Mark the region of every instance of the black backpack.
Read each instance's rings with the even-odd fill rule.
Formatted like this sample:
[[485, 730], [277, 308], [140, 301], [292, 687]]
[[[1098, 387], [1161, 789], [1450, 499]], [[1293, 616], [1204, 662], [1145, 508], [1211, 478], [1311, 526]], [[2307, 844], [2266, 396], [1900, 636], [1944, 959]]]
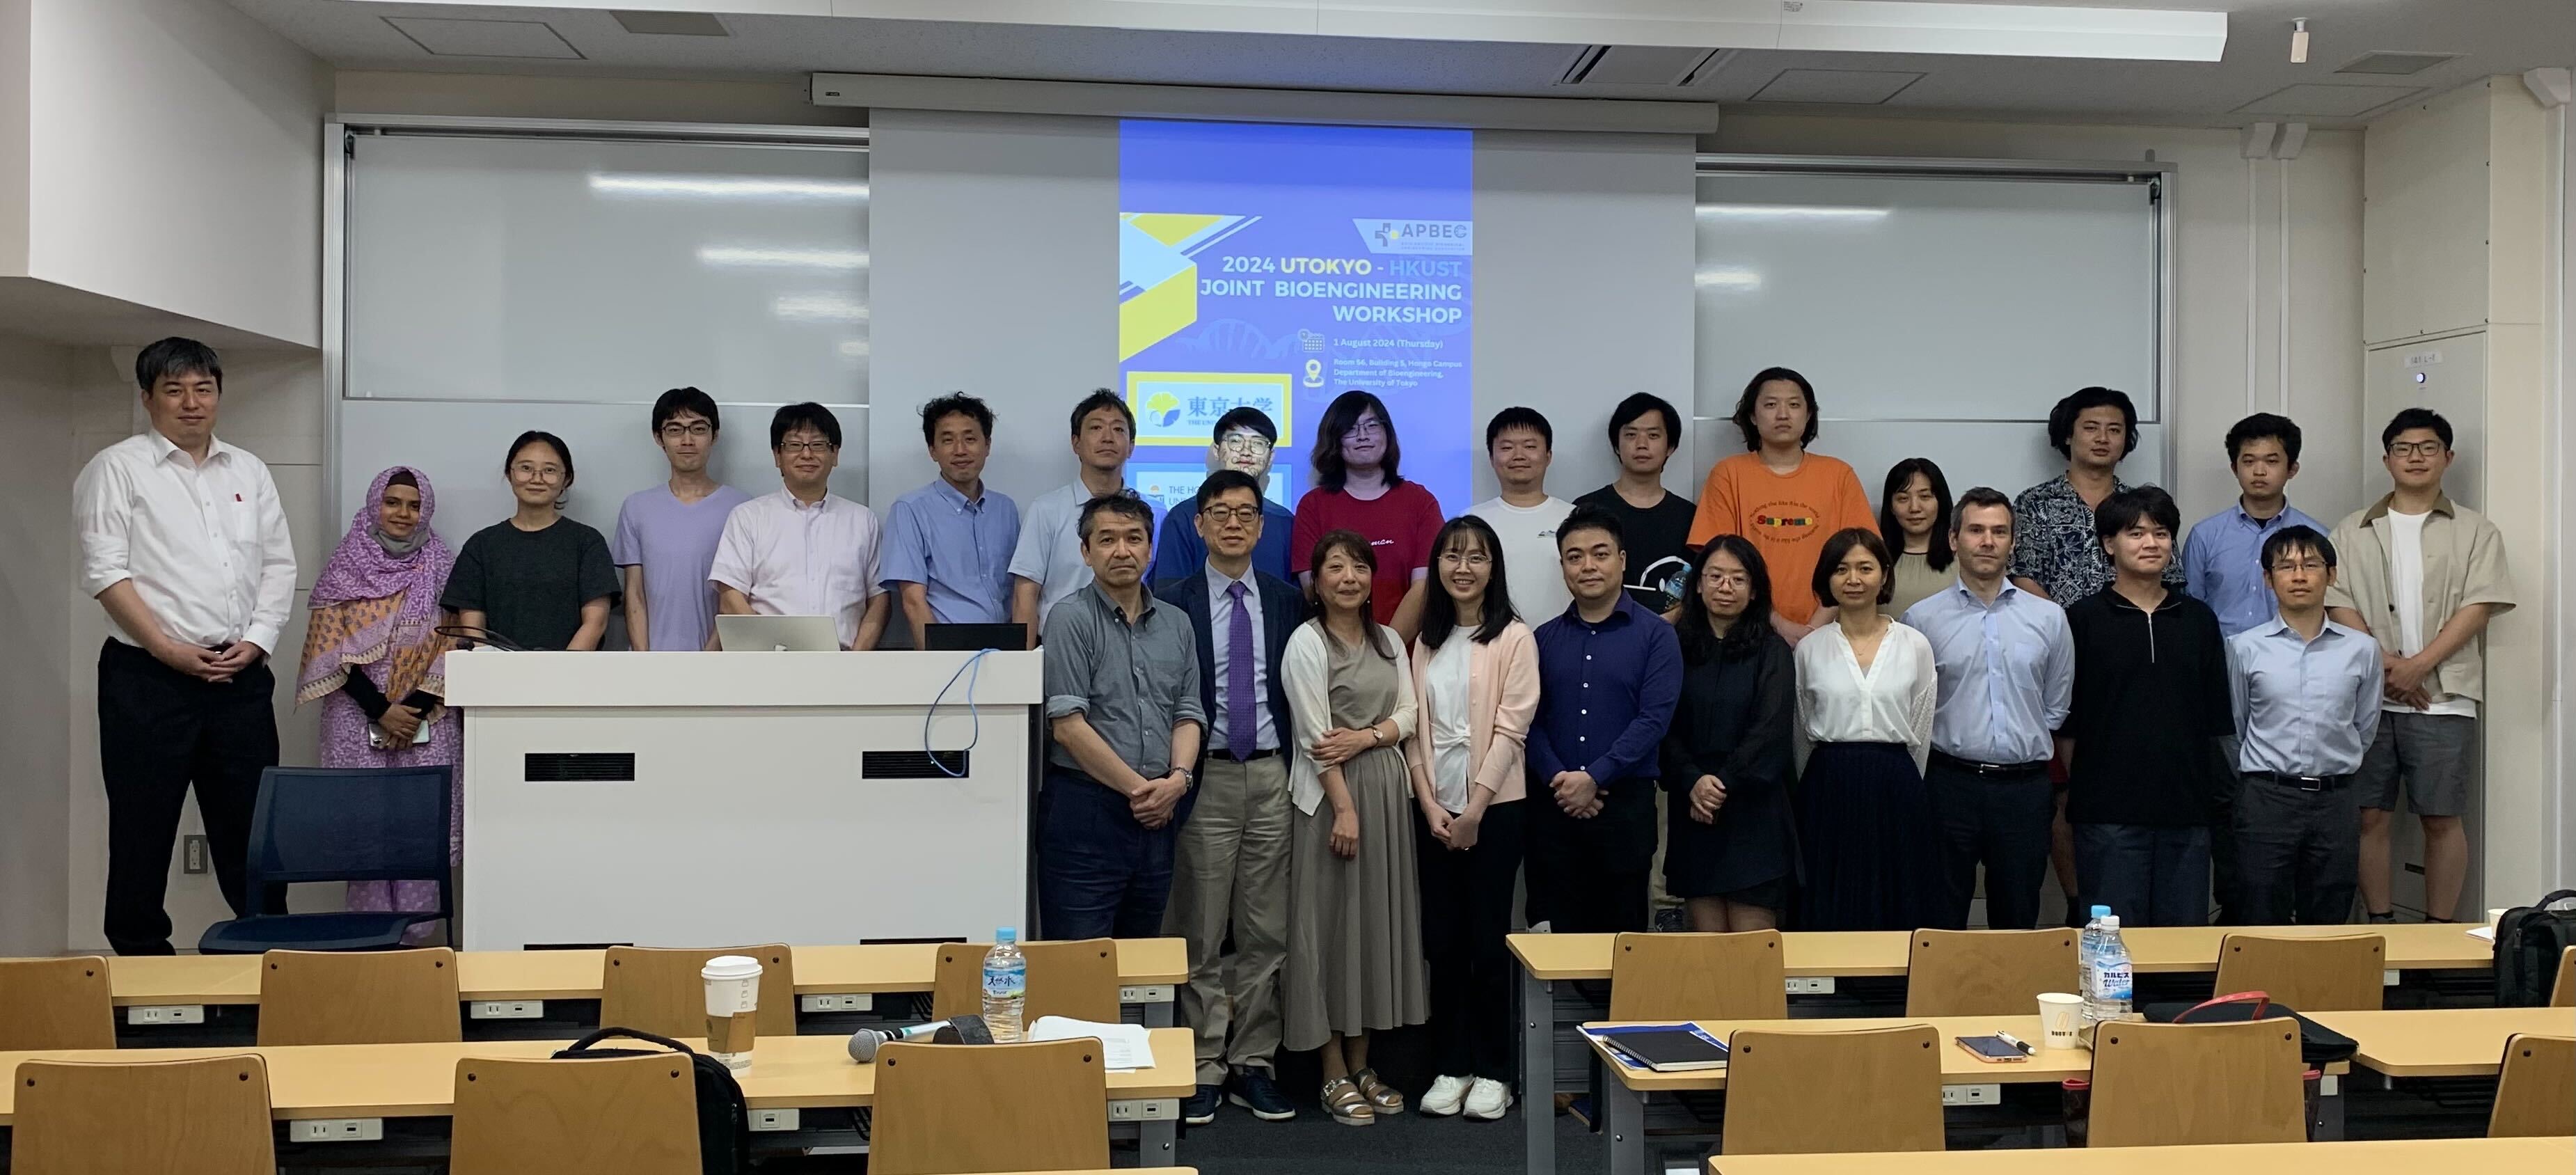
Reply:
[[2576, 909], [2553, 909], [2557, 903], [2576, 898], [2576, 890], [2557, 890], [2532, 906], [2512, 908], [2501, 916], [2495, 925], [2493, 966], [2497, 1006], [2547, 1006], [2563, 952], [2576, 944]]
[[2164, 1003], [2146, 1005], [2141, 1011], [2148, 1021], [2163, 1023], [2225, 1023], [2289, 1018], [2296, 1022], [2299, 1032], [2303, 1063], [2319, 1068], [2332, 1063], [2350, 1061], [2358, 1052], [2357, 1042], [2345, 1035], [2311, 1021], [2285, 1005], [2272, 1002], [2264, 992], [2244, 992], [2218, 996], [2196, 1004]]
[[690, 1058], [694, 1075], [702, 1171], [707, 1175], [743, 1175], [750, 1170], [748, 1109], [745, 1098], [731, 1071], [720, 1061], [694, 1051], [672, 1039], [632, 1029], [603, 1026], [554, 1054], [555, 1059], [652, 1055], [653, 1050], [596, 1047], [600, 1041], [618, 1036], [648, 1042]]

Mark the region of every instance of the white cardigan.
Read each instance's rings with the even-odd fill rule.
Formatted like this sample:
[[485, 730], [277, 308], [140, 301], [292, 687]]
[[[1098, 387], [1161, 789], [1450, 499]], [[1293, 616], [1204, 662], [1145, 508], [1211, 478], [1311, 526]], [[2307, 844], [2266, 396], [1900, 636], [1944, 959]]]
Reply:
[[[1315, 815], [1325, 796], [1321, 775], [1310, 749], [1325, 731], [1334, 728], [1330, 704], [1329, 655], [1320, 618], [1301, 623], [1289, 639], [1283, 654], [1282, 680], [1291, 712], [1293, 735], [1289, 749], [1291, 799], [1301, 814]], [[1401, 654], [1389, 664], [1398, 681], [1397, 703], [1390, 716], [1398, 730], [1391, 746], [1400, 755], [1415, 729], [1417, 709], [1409, 667]]]

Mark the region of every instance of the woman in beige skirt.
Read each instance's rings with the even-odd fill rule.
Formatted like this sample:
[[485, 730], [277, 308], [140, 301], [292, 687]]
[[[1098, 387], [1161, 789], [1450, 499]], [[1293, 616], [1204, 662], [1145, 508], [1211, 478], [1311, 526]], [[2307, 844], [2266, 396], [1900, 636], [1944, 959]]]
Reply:
[[1317, 616], [1299, 627], [1284, 649], [1282, 673], [1294, 721], [1291, 928], [1286, 961], [1284, 1045], [1293, 1050], [1319, 1049], [1324, 1082], [1320, 1101], [1337, 1122], [1359, 1126], [1404, 1110], [1404, 1095], [1382, 1082], [1367, 1062], [1369, 1032], [1424, 1023], [1428, 1013], [1408, 770], [1400, 745], [1413, 733], [1417, 710], [1398, 640], [1372, 618], [1370, 595], [1376, 560], [1366, 539], [1351, 531], [1333, 531], [1317, 542], [1310, 564]]

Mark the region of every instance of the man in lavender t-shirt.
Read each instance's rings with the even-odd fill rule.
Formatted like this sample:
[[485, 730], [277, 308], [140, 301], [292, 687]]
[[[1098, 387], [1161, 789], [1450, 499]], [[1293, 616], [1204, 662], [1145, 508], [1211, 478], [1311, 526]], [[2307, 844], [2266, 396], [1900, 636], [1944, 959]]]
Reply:
[[715, 608], [709, 572], [729, 513], [751, 497], [741, 490], [715, 482], [706, 471], [720, 426], [717, 406], [707, 394], [692, 386], [667, 391], [653, 408], [653, 432], [671, 467], [669, 482], [630, 494], [621, 507], [612, 544], [612, 558], [623, 574], [627, 632], [631, 647], [638, 650], [702, 650], [710, 646]]

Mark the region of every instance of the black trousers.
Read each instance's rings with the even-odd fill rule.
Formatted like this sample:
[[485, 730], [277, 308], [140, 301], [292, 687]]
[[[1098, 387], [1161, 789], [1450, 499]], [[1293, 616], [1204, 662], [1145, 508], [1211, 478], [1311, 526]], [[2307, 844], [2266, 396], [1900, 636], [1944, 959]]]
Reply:
[[1526, 800], [1488, 806], [1474, 848], [1453, 851], [1433, 838], [1418, 805], [1414, 816], [1424, 951], [1428, 968], [1432, 1060], [1438, 1075], [1488, 1078], [1510, 1084], [1514, 1079], [1516, 1030], [1511, 959], [1507, 945], [1515, 880], [1523, 860]]
[[2240, 907], [2248, 925], [2341, 924], [2349, 920], [2358, 883], [2358, 798], [2348, 783], [2311, 792], [2264, 775], [2246, 775], [2234, 806], [2232, 827], [2216, 840], [2233, 843]]
[[167, 876], [185, 798], [193, 785], [214, 872], [226, 901], [238, 917], [256, 912], [266, 904], [248, 901], [244, 891], [245, 854], [261, 773], [280, 761], [273, 707], [274, 677], [266, 659], [223, 683], [207, 683], [167, 667], [141, 649], [110, 638], [99, 653], [98, 699], [102, 773], [109, 814], [109, 856], [103, 931], [113, 950], [122, 955], [172, 955], [171, 923], [165, 908]]
[[2239, 771], [2241, 738], [2228, 734], [2215, 740], [2222, 761], [2211, 771], [2211, 830], [2212, 897], [2217, 909], [2216, 924], [2226, 926], [2281, 924], [2251, 919], [2245, 904], [2245, 885], [2237, 838], [2229, 833], [2234, 825], [2234, 810], [2241, 794], [2255, 783], [2245, 779]]
[[1979, 864], [1985, 868], [1988, 927], [1995, 929], [2034, 929], [2037, 923], [2041, 890], [2049, 870], [2054, 801], [2046, 767], [2016, 773], [1982, 773], [1933, 759], [1925, 777], [1941, 836], [1941, 858], [1947, 890], [1948, 928], [1963, 929], [1973, 902]]
[[1564, 813], [1543, 781], [1533, 780], [1526, 800], [1528, 920], [1547, 921], [1557, 933], [1611, 933], [1649, 930], [1648, 887], [1656, 836], [1655, 782], [1651, 780], [1624, 780], [1608, 791], [1602, 812], [1580, 821]]

